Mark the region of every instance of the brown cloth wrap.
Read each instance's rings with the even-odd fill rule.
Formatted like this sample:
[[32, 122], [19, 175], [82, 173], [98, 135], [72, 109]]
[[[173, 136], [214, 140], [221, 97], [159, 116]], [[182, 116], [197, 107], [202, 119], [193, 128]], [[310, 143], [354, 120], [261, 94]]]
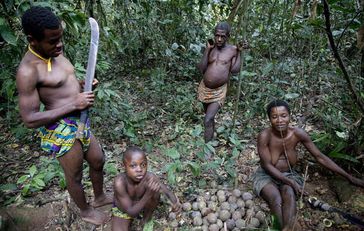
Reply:
[[209, 103], [218, 102], [220, 106], [223, 106], [226, 96], [227, 90], [227, 84], [225, 84], [217, 88], [213, 89], [211, 89], [205, 86], [204, 81], [202, 80], [199, 85], [198, 90], [198, 100], [204, 103]]

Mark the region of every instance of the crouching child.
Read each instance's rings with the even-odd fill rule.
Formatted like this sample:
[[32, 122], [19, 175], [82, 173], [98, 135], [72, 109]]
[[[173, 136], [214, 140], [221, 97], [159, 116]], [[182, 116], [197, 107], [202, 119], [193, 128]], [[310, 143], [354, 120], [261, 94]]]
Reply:
[[136, 147], [130, 147], [125, 152], [123, 156], [123, 163], [125, 170], [125, 172], [118, 175], [114, 181], [114, 205], [112, 209], [112, 231], [125, 231], [129, 230], [133, 219], [141, 215], [142, 217], [142, 225], [146, 224], [152, 217], [154, 211], [158, 206], [161, 192], [165, 195], [171, 203], [173, 212], [179, 212], [181, 209], [181, 205], [178, 199], [173, 192], [168, 189], [167, 186], [160, 182], [159, 178], [154, 174], [147, 171], [147, 159], [145, 153], [140, 149]]

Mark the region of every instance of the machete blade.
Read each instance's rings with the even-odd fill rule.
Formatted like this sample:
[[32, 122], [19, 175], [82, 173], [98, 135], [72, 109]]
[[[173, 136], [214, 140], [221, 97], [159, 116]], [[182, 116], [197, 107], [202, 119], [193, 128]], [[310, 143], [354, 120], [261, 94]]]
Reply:
[[[99, 29], [98, 24], [96, 20], [92, 18], [89, 18], [89, 21], [91, 29], [91, 38], [90, 47], [87, 66], [86, 73], [85, 81], [84, 92], [91, 91], [92, 89], [92, 84], [94, 77], [96, 65], [97, 56], [99, 40]], [[79, 138], [83, 138], [85, 125], [88, 119], [88, 109], [83, 109], [85, 110], [81, 111], [80, 122], [78, 125], [78, 129], [76, 134], [76, 138], [81, 139]]]

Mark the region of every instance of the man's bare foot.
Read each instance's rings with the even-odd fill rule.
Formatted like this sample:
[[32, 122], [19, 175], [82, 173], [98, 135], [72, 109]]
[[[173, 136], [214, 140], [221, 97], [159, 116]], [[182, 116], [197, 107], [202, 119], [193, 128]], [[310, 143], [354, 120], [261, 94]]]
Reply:
[[114, 201], [113, 200], [112, 196], [104, 194], [102, 194], [102, 195], [96, 198], [95, 199], [91, 204], [94, 208], [100, 207], [105, 205], [110, 204]]
[[90, 223], [97, 225], [101, 225], [107, 222], [109, 218], [106, 214], [95, 209], [91, 207], [89, 208], [80, 212], [81, 218], [83, 220]]

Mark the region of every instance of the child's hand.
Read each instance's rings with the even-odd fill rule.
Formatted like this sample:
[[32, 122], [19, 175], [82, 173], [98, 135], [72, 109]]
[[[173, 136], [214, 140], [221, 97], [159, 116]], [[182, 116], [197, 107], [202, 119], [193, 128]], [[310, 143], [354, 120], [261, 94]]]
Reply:
[[[98, 86], [99, 82], [95, 77], [93, 80], [92, 86], [92, 90], [93, 90]], [[84, 90], [85, 80], [79, 80], [79, 83], [81, 87], [82, 92]]]
[[99, 82], [95, 77], [93, 80], [92, 86], [92, 90], [93, 90], [98, 86]]
[[176, 203], [175, 202], [172, 206], [172, 212], [179, 213], [181, 212], [182, 208], [181, 202], [180, 204], [178, 197]]

